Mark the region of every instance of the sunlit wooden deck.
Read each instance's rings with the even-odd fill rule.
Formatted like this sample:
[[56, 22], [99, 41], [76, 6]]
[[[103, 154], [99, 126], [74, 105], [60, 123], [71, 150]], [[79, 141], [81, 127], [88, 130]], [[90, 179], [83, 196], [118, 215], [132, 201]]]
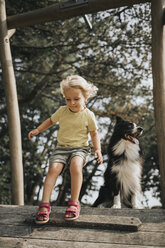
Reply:
[[121, 209], [122, 210], [113, 209], [85, 208], [82, 207], [80, 218], [74, 222], [68, 222], [64, 221], [63, 217], [65, 209], [64, 207], [52, 207], [52, 211], [50, 221], [48, 224], [40, 226], [35, 224], [33, 220], [38, 207], [36, 206], [16, 206], [0, 205], [0, 247], [5, 248], [37, 248], [41, 247], [48, 248], [71, 248], [75, 247], [80, 248], [106, 248], [108, 247], [119, 248], [123, 247], [128, 248], [140, 248], [165, 247], [165, 210], [161, 209], [143, 210]]

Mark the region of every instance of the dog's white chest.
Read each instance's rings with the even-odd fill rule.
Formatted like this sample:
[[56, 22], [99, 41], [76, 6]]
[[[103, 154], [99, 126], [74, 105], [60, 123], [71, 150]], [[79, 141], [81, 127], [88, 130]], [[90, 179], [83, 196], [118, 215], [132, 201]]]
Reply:
[[129, 160], [135, 160], [139, 158], [139, 146], [136, 144], [135, 144], [123, 139], [121, 139], [113, 148], [114, 155], [120, 156], [120, 155], [124, 154], [124, 157], [128, 159]]
[[112, 172], [113, 172], [117, 173], [117, 177], [126, 195], [128, 195], [130, 191], [136, 192], [136, 190], [139, 190], [140, 186], [141, 169], [141, 165], [139, 159], [139, 146], [123, 139], [117, 143], [113, 148], [114, 155], [119, 156], [123, 154], [123, 158], [119, 159], [117, 163], [112, 168]]

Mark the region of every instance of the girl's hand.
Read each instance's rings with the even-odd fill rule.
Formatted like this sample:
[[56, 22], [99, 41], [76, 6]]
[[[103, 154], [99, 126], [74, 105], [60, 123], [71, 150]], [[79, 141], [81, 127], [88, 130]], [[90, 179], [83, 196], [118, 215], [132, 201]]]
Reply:
[[39, 134], [39, 130], [38, 129], [34, 129], [28, 133], [28, 137], [30, 141], [31, 139], [31, 137]]
[[101, 150], [96, 150], [94, 154], [95, 158], [97, 157], [97, 161], [100, 165], [103, 161], [103, 159], [102, 155]]

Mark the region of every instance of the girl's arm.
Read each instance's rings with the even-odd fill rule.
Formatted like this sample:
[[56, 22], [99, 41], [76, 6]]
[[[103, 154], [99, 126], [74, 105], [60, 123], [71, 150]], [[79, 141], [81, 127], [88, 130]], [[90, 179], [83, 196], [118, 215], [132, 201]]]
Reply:
[[28, 136], [29, 140], [30, 140], [32, 136], [38, 135], [39, 133], [44, 131], [48, 129], [50, 127], [54, 125], [55, 123], [54, 124], [51, 120], [51, 118], [49, 118], [46, 120], [40, 125], [35, 129], [31, 130], [28, 134]]
[[97, 157], [97, 160], [100, 165], [103, 161], [101, 150], [101, 148], [99, 136], [97, 130], [95, 131], [91, 131], [90, 134], [92, 142], [95, 152], [94, 156]]

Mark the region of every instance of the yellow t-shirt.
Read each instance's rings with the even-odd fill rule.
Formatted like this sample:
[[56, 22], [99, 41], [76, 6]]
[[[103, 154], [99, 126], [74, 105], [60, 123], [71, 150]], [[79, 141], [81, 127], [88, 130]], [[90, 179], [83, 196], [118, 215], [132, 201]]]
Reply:
[[75, 113], [69, 110], [70, 109], [66, 106], [61, 106], [51, 117], [51, 119], [53, 123], [59, 122], [59, 128], [57, 136], [57, 140], [58, 142], [57, 146], [58, 146], [81, 147], [89, 145], [88, 140], [88, 133], [91, 131], [95, 131], [97, 128], [97, 126], [95, 118], [94, 113], [87, 108], [86, 108], [81, 112]]

